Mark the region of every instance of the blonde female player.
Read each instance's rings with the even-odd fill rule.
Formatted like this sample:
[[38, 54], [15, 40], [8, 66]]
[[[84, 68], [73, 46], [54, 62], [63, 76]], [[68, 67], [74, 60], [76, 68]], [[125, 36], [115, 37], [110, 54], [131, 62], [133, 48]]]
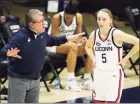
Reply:
[[[92, 96], [92, 100], [93, 102], [102, 103], [119, 103], [121, 97], [123, 84], [124, 75], [122, 70], [126, 63], [128, 59], [134, 55], [139, 49], [139, 39], [122, 31], [118, 29], [113, 27], [113, 17], [111, 12], [107, 9], [102, 9], [98, 11], [97, 16], [97, 21], [99, 28], [91, 33], [85, 48], [88, 55], [92, 60], [95, 66], [94, 75], [94, 88]], [[134, 45], [130, 52], [123, 58], [122, 57], [123, 48], [122, 46], [123, 42], [126, 42]]]

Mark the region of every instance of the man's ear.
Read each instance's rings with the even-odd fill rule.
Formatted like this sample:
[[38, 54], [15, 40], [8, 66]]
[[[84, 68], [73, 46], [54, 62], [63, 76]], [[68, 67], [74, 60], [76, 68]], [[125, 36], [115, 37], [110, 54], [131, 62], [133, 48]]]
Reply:
[[29, 23], [29, 27], [31, 28], [35, 27], [33, 25], [33, 23]]

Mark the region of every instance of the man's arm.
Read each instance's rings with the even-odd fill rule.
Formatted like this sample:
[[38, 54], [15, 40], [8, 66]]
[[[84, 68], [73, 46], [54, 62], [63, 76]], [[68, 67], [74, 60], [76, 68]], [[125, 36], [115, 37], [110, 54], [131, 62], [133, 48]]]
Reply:
[[45, 38], [47, 38], [47, 42], [46, 46], [58, 46], [68, 41], [66, 37], [67, 36], [57, 36], [59, 37], [48, 35], [47, 33], [47, 37]]
[[86, 33], [80, 33], [78, 34], [66, 36], [64, 36], [66, 35], [62, 36], [54, 37], [56, 36], [51, 36], [47, 34], [46, 37], [47, 44], [45, 45], [50, 46], [58, 46], [67, 42], [68, 41], [74, 41], [78, 40], [81, 36], [85, 34]]
[[53, 36], [57, 36], [59, 34], [59, 30], [60, 18], [60, 14], [55, 14], [57, 15], [54, 15], [51, 21], [51, 31], [50, 35]]

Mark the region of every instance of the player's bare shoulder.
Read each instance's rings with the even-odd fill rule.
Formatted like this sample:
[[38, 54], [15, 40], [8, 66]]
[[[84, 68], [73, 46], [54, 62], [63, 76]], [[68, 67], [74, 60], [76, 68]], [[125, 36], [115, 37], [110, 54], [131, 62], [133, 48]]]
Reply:
[[89, 37], [93, 37], [94, 39], [95, 35], [94, 37], [95, 33], [95, 29], [94, 31], [92, 31]]
[[95, 36], [94, 35], [95, 31], [91, 32], [91, 33], [89, 37], [87, 42], [86, 47], [92, 47], [94, 44], [95, 43], [94, 38]]
[[53, 18], [53, 19], [57, 19], [56, 20], [60, 18], [60, 14], [58, 13], [54, 15]]
[[115, 29], [113, 32], [113, 37], [116, 39], [118, 39], [122, 37], [120, 36], [124, 34], [124, 32], [118, 29]]
[[76, 13], [77, 18], [82, 18], [82, 14], [80, 13]]
[[90, 40], [93, 41], [94, 41], [95, 35], [95, 31], [92, 31], [89, 37]]
[[52, 18], [52, 23], [59, 24], [60, 22], [60, 14], [59, 13], [55, 14]]
[[77, 20], [78, 19], [82, 19], [83, 18], [81, 13], [76, 13]]
[[78, 24], [80, 21], [82, 24], [83, 18], [81, 13], [76, 13], [77, 20]]
[[125, 33], [122, 31], [118, 29], [116, 29], [113, 31], [113, 35], [114, 41], [118, 44], [122, 44], [123, 41], [122, 41], [124, 37], [125, 35], [126, 37], [126, 33]]

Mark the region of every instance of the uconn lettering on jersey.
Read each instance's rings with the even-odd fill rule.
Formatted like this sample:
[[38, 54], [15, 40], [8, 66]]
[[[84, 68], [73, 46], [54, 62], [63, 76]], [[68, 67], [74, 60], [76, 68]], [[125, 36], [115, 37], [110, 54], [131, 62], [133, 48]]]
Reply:
[[107, 44], [108, 46], [101, 46], [101, 43], [100, 42], [96, 42], [95, 52], [96, 51], [113, 51], [113, 50], [112, 46], [109, 46], [110, 44], [109, 43]]
[[[61, 32], [65, 33], [69, 33], [75, 31], [75, 29], [71, 29], [73, 30], [61, 30]], [[73, 34], [72, 33], [72, 35], [73, 35]]]

